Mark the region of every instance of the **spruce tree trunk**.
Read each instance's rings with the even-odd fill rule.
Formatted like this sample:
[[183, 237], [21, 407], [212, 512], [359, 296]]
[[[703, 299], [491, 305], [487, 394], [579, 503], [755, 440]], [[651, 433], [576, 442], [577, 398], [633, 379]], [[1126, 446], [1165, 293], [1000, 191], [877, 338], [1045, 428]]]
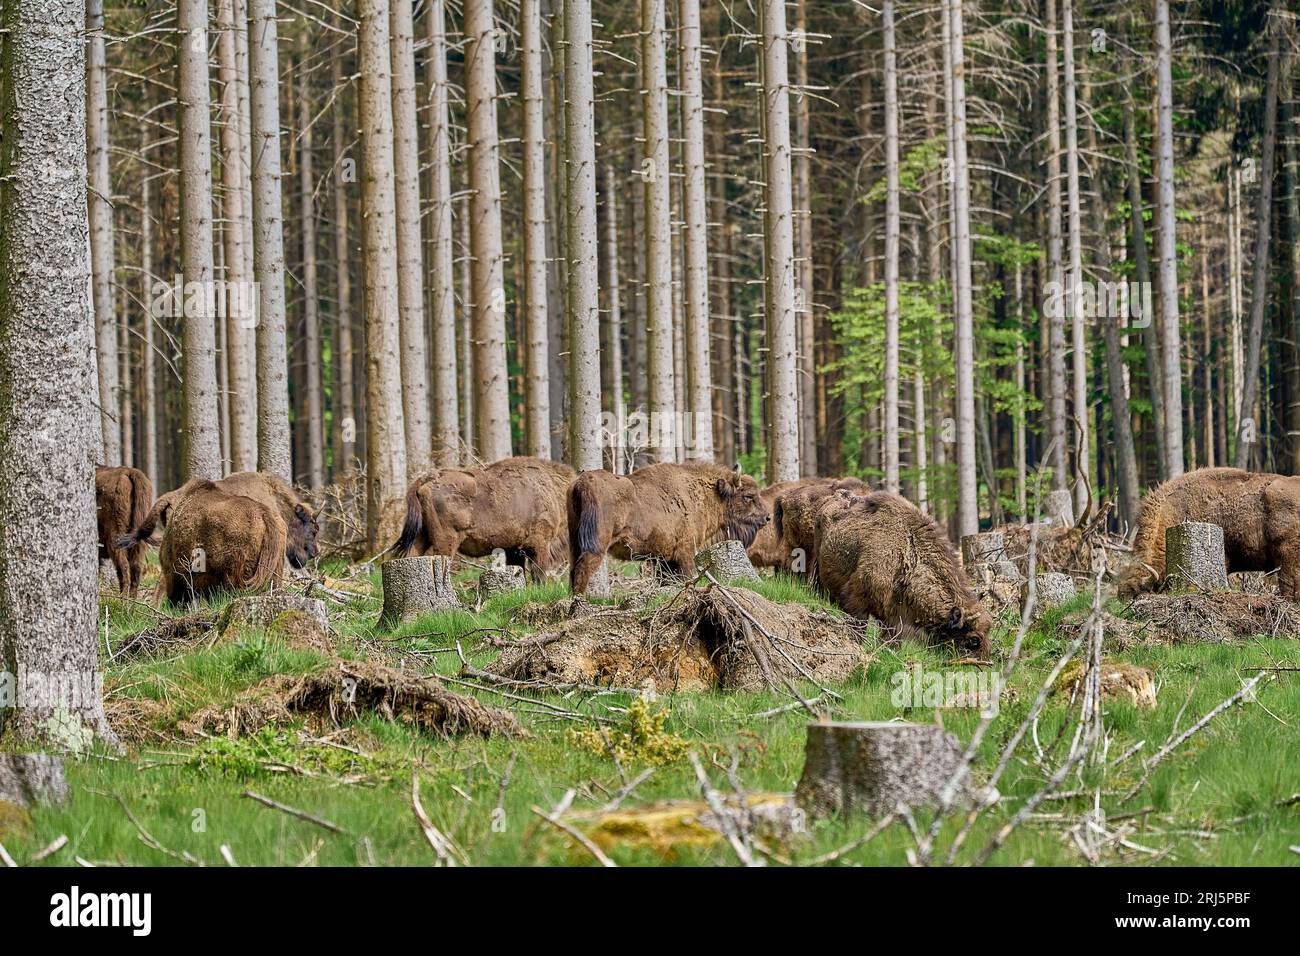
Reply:
[[[79, 747], [86, 729], [115, 741], [102, 710], [98, 671], [96, 517], [93, 467], [103, 451], [100, 443], [94, 321], [88, 296], [91, 280], [86, 179], [86, 9], [82, 0], [27, 0], [0, 6], [0, 29], [4, 36], [4, 87], [0, 108], [7, 132], [0, 142], [0, 423], [0, 612], [0, 671], [27, 676], [19, 682], [17, 707], [0, 709], [0, 734], [18, 746]], [[41, 684], [55, 692], [42, 695]]]
[[215, 328], [211, 159], [211, 132], [208, 66], [207, 0], [182, 0], [178, 6], [178, 73], [181, 218], [181, 266], [186, 289], [185, 316], [182, 326], [183, 390], [183, 426], [187, 476], [216, 479], [222, 477], [216, 360], [217, 337]]
[[[158, 422], [161, 412], [157, 398], [156, 375], [156, 357], [154, 353], [154, 325], [157, 320], [149, 311], [142, 316], [142, 365], [141, 369], [142, 469], [157, 489], [160, 483], [158, 460]], [[151, 302], [151, 291], [154, 282], [153, 269], [153, 223], [151, 179], [146, 175], [141, 177], [141, 230], [140, 235], [141, 257], [141, 302]], [[147, 137], [142, 133], [141, 157], [144, 155], [143, 142]]]
[[565, 0], [565, 88], [566, 204], [570, 372], [570, 456], [572, 466], [579, 471], [602, 468], [599, 332], [598, 245], [592, 57], [592, 14], [590, 0]]
[[512, 455], [506, 356], [505, 305], [499, 153], [496, 103], [495, 32], [492, 0], [466, 0], [464, 18], [465, 80], [468, 116], [471, 267], [472, 276], [474, 405], [476, 450], [483, 460], [490, 463]]
[[428, 372], [428, 351], [424, 312], [423, 265], [420, 195], [419, 130], [417, 106], [412, 0], [389, 0], [397, 252], [397, 269], [401, 346], [401, 388], [408, 477], [413, 477], [428, 468], [433, 457]]
[[900, 489], [899, 466], [899, 281], [900, 222], [899, 171], [899, 120], [893, 0], [884, 0], [882, 11], [883, 26], [886, 196], [885, 247], [884, 434], [883, 438], [884, 484], [886, 491], [898, 493]]
[[407, 476], [402, 398], [398, 299], [389, 20], [387, 0], [359, 0], [360, 25], [358, 37], [360, 77], [358, 111], [364, 157], [362, 201], [367, 402], [367, 540], [372, 553], [381, 546], [381, 521], [389, 504], [403, 495]]
[[120, 420], [117, 413], [120, 391], [117, 328], [113, 294], [114, 272], [114, 236], [107, 92], [107, 76], [103, 0], [89, 0], [86, 5], [87, 63], [86, 90], [90, 241], [96, 335], [99, 407], [101, 412], [102, 462], [111, 466], [121, 464], [123, 451]]
[[[1159, 260], [1162, 320], [1162, 348], [1164, 393], [1165, 459], [1164, 478], [1169, 479], [1182, 475], [1184, 468], [1182, 421], [1182, 398], [1180, 329], [1177, 276], [1173, 135], [1173, 118], [1169, 8], [1169, 0], [1156, 0], [1155, 26], [1157, 102], [1157, 160], [1159, 188], [1158, 216], [1160, 255]], [[1243, 416], [1249, 415], [1248, 406], [1243, 406]]]
[[808, 62], [810, 40], [808, 36], [806, 0], [796, 2], [796, 33], [798, 40], [794, 47], [797, 94], [794, 101], [795, 121], [794, 190], [798, 284], [797, 320], [799, 359], [800, 448], [801, 472], [807, 478], [818, 474], [818, 447], [825, 439], [825, 432], [818, 427], [818, 384], [816, 354], [817, 345], [814, 270], [811, 127]]
[[[1049, 280], [1058, 291], [1065, 288], [1062, 233], [1060, 107], [1056, 0], [1046, 0], [1046, 111], [1048, 163], [1048, 264]], [[1063, 298], [1058, 295], [1055, 308], [1048, 315], [1049, 333], [1049, 374], [1048, 417], [1051, 448], [1049, 459], [1052, 471], [1052, 487], [1056, 490], [1066, 490], [1068, 486], [1068, 461], [1069, 433], [1066, 410], [1065, 327], [1065, 311]]]
[[306, 434], [306, 484], [314, 490], [324, 485], [324, 426], [322, 388], [322, 341], [320, 321], [316, 230], [313, 113], [306, 66], [307, 34], [302, 32], [299, 40], [302, 56], [299, 61], [299, 173], [301, 212], [304, 354]]
[[[622, 337], [622, 310], [620, 280], [619, 249], [618, 182], [613, 163], [607, 162], [604, 169], [605, 191], [604, 253], [606, 304], [602, 325], [601, 386], [605, 400], [604, 410], [619, 429], [625, 417]], [[622, 473], [626, 470], [622, 461], [622, 441], [616, 438], [611, 447], [609, 464], [615, 473]]]
[[764, 138], [765, 226], [764, 235], [768, 378], [771, 410], [768, 425], [768, 479], [771, 483], [799, 478], [798, 388], [796, 369], [795, 265], [794, 260], [787, 35], [784, 0], [761, 0], [762, 83]]
[[278, 50], [275, 0], [249, 0], [249, 75], [251, 122], [251, 166], [254, 245], [254, 278], [258, 285], [257, 337], [258, 469], [292, 481], [288, 385], [288, 361], [285, 318], [284, 253], [281, 171]]
[[431, 185], [430, 208], [431, 261], [429, 271], [432, 298], [433, 404], [433, 451], [436, 463], [444, 468], [459, 462], [459, 397], [457, 385], [455, 282], [451, 185], [451, 137], [445, 15], [445, 0], [430, 0], [427, 13], [430, 113], [428, 121], [430, 148]]
[[348, 189], [341, 172], [346, 150], [342, 98], [342, 69], [340, 59], [336, 57], [331, 64], [332, 84], [339, 92], [331, 106], [331, 132], [335, 171], [332, 177], [334, 244], [336, 277], [335, 330], [335, 347], [338, 353], [338, 379], [332, 391], [335, 415], [334, 428], [338, 439], [339, 459], [334, 462], [335, 476], [350, 476], [355, 470], [356, 458], [357, 418], [353, 368], [354, 356], [351, 273], [353, 258], [349, 234], [349, 214]]
[[523, 215], [522, 230], [526, 354], [525, 369], [525, 431], [528, 455], [546, 459], [551, 457], [551, 420], [549, 368], [551, 346], [549, 334], [546, 231], [546, 145], [544, 119], [546, 98], [542, 70], [541, 0], [521, 0], [520, 11], [521, 50], [521, 95], [523, 107], [523, 154], [522, 171]]

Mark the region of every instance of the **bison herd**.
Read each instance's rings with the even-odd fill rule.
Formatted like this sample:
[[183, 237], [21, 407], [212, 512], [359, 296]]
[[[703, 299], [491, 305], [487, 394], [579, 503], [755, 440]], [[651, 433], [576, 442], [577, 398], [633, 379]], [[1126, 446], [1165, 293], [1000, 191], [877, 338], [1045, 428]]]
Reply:
[[[538, 580], [551, 577], [567, 563], [572, 592], [583, 595], [607, 557], [648, 562], [683, 580], [695, 578], [697, 552], [724, 538], [743, 542], [754, 565], [801, 574], [848, 613], [979, 654], [988, 653], [992, 617], [978, 601], [948, 538], [935, 523], [899, 494], [873, 490], [858, 478], [806, 478], [760, 488], [753, 478], [713, 463], [656, 463], [620, 476], [598, 469], [577, 474], [564, 464], [518, 456], [480, 468], [437, 468], [410, 482], [402, 531], [386, 556], [504, 554], [509, 563], [525, 566]], [[161, 527], [160, 578], [156, 598], [178, 602], [217, 590], [255, 590], [280, 582], [285, 562], [301, 568], [317, 555], [318, 524], [312, 509], [283, 479], [255, 472], [238, 473], [218, 481], [194, 479], [153, 502], [150, 481], [137, 469], [99, 467], [96, 471], [100, 556], [113, 562], [122, 592], [133, 593], [139, 584], [145, 546]], [[1144, 501], [1131, 564], [1119, 577], [1122, 594], [1154, 586], [1163, 574], [1163, 530], [1183, 520], [1209, 521], [1224, 527], [1229, 571], [1279, 569], [1283, 596], [1300, 597], [1300, 480], [1220, 468], [1190, 473], [1154, 489]]]

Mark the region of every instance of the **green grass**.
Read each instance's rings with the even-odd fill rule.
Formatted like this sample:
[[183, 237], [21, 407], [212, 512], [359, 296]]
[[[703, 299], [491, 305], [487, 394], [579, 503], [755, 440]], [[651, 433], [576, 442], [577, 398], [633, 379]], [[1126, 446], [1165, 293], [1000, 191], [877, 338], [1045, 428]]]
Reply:
[[[485, 702], [514, 709], [532, 733], [527, 739], [434, 738], [400, 723], [369, 716], [322, 740], [298, 727], [268, 729], [248, 737], [139, 745], [122, 756], [99, 754], [67, 762], [74, 799], [64, 808], [40, 808], [28, 817], [0, 817], [0, 841], [21, 864], [63, 834], [69, 843], [46, 862], [67, 865], [76, 857], [104, 863], [169, 864], [184, 856], [222, 866], [222, 845], [240, 865], [428, 864], [434, 859], [410, 808], [412, 775], [419, 778], [422, 804], [437, 827], [452, 838], [474, 864], [593, 864], [590, 856], [532, 812], [553, 807], [572, 789], [576, 811], [599, 808], [623, 785], [620, 769], [609, 756], [576, 744], [570, 730], [595, 724], [562, 719], [486, 691], [474, 692]], [[1141, 776], [1141, 761], [1240, 688], [1243, 677], [1298, 656], [1294, 639], [1261, 639], [1237, 645], [1140, 646], [1112, 657], [1154, 668], [1160, 704], [1153, 712], [1110, 700], [1105, 703], [1108, 763], [1142, 740], [1139, 754], [1104, 776], [1091, 765], [1061, 786], [1077, 796], [1046, 802], [1039, 811], [1077, 819], [1099, 797], [1108, 816], [1139, 812], [1127, 841], [1162, 855], [1115, 845], [1102, 855], [1106, 863], [1255, 865], [1295, 863], [1300, 806], [1285, 803], [1300, 790], [1300, 684], [1286, 671], [1260, 688], [1257, 701], [1225, 711], [1163, 762], [1132, 801], [1121, 797]], [[687, 693], [661, 699], [665, 733], [682, 737], [709, 768], [715, 787], [729, 789], [724, 769], [734, 760], [745, 790], [789, 792], [801, 773], [807, 716], [797, 711], [755, 716], [790, 702], [783, 693]], [[164, 707], [157, 721], [167, 728], [199, 708], [224, 704], [271, 674], [302, 674], [325, 664], [323, 655], [285, 647], [274, 635], [248, 631], [236, 641], [107, 666], [108, 695], [152, 699]], [[377, 601], [357, 600], [336, 623], [347, 655], [409, 655], [402, 666], [457, 675], [457, 641], [472, 664], [484, 665], [497, 655], [484, 637], [521, 633], [510, 616], [522, 603], [565, 599], [568, 588], [559, 581], [493, 599], [477, 613], [453, 610], [412, 621], [390, 634], [376, 634]], [[874, 647], [872, 663], [842, 688], [836, 719], [934, 721], [937, 714], [897, 707], [890, 701], [894, 676], [903, 665], [943, 668], [949, 657], [941, 650], [906, 644]], [[1066, 642], [1055, 631], [1063, 612], [1055, 612], [1027, 637], [1023, 662], [1010, 681], [1016, 696], [1003, 704], [980, 749], [975, 767], [987, 774]], [[967, 862], [1042, 784], [1032, 741], [1025, 741], [999, 785], [1003, 800], [982, 817], [958, 862]], [[1038, 819], [1019, 827], [992, 863], [1079, 864], [1086, 860], [1053, 819]], [[673, 798], [699, 799], [699, 786], [689, 760], [676, 759], [656, 768], [625, 806]], [[856, 817], [815, 823], [807, 839], [783, 850], [796, 863], [844, 846], [865, 831], [871, 821]], [[733, 852], [722, 840], [713, 847], [682, 849], [667, 859], [644, 849], [617, 846], [609, 852], [619, 864], [735, 864]], [[914, 840], [903, 826], [895, 826], [837, 861], [843, 864], [903, 865]], [[108, 600], [110, 645], [117, 648], [157, 616], [146, 607]], [[634, 695], [621, 693], [594, 698], [548, 695], [541, 698], [561, 707], [618, 721]], [[825, 606], [797, 580], [779, 576], [748, 586], [774, 600]], [[1066, 698], [1053, 697], [1039, 720], [1037, 739], [1049, 748], [1065, 718]], [[345, 832], [336, 833], [240, 796], [248, 790], [329, 821]], [[964, 744], [981, 718], [974, 711], [943, 710], [941, 721]], [[146, 846], [124, 807], [162, 848]], [[959, 824], [952, 819], [941, 830], [941, 852]], [[621, 768], [630, 777], [645, 768], [633, 759]], [[1005, 648], [1015, 634], [1004, 628], [998, 635]]]

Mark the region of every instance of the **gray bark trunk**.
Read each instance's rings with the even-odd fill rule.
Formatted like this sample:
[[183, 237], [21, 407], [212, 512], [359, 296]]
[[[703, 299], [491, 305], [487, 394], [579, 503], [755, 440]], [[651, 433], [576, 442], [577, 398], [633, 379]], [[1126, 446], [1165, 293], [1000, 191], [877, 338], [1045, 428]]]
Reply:
[[322, 345], [320, 321], [316, 230], [313, 116], [306, 64], [307, 43], [305, 32], [300, 41], [303, 56], [299, 61], [299, 179], [301, 210], [304, 345], [306, 391], [305, 399], [306, 429], [306, 478], [309, 488], [320, 488], [324, 483], [324, 428], [321, 361]]
[[87, 58], [87, 135], [89, 183], [89, 209], [93, 295], [97, 340], [97, 360], [99, 407], [101, 412], [102, 462], [111, 466], [122, 463], [122, 438], [118, 413], [120, 388], [117, 331], [113, 294], [114, 270], [114, 233], [109, 156], [109, 134], [103, 0], [89, 0], [86, 4]]
[[544, 121], [546, 95], [543, 80], [540, 0], [521, 0], [520, 15], [521, 45], [521, 95], [523, 103], [523, 152], [522, 175], [523, 209], [523, 258], [526, 353], [525, 432], [529, 456], [551, 458], [551, 420], [549, 368], [551, 346], [549, 333], [546, 232], [546, 147]]
[[1168, 0], [1156, 0], [1155, 30], [1158, 119], [1157, 145], [1159, 188], [1158, 216], [1160, 249], [1160, 286], [1161, 292], [1165, 435], [1165, 479], [1174, 478], [1183, 473], [1184, 467], [1182, 424], [1182, 399], [1180, 325], [1177, 289], [1176, 230], [1175, 206], [1170, 24]]

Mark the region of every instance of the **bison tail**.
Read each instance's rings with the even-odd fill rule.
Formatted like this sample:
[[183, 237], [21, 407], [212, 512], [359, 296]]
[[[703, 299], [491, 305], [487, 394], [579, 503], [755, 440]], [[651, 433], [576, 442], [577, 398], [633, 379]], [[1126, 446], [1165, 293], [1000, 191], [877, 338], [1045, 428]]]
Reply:
[[166, 495], [159, 499], [143, 517], [138, 517], [138, 511], [143, 509], [143, 500], [146, 496], [133, 481], [131, 509], [133, 530], [113, 540], [113, 548], [121, 550], [128, 550], [148, 541], [153, 534], [159, 521], [165, 519], [170, 506]]
[[589, 482], [580, 477], [570, 486], [567, 496], [567, 521], [569, 541], [570, 573], [571, 587], [577, 588], [581, 567], [588, 563], [580, 561], [584, 555], [598, 555], [602, 553], [599, 538], [599, 502]]
[[[135, 528], [142, 527], [151, 510], [153, 502], [153, 487], [148, 478], [141, 473], [132, 473], [130, 478], [131, 490], [130, 527]], [[140, 545], [137, 539], [136, 546]]]
[[423, 510], [419, 495], [421, 484], [417, 483], [411, 486], [407, 494], [407, 512], [405, 521], [398, 539], [389, 549], [390, 553], [402, 556], [407, 554], [424, 531], [424, 521]]

